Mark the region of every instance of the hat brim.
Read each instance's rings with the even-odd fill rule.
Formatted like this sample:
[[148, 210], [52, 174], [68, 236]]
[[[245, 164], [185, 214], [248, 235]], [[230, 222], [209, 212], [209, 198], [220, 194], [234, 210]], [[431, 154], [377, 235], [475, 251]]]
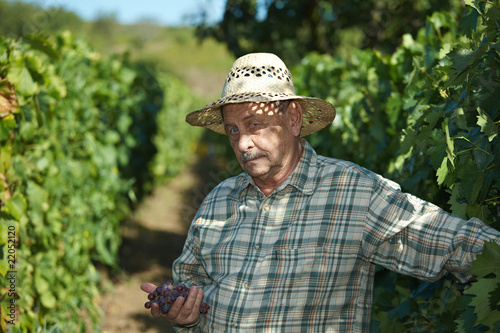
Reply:
[[221, 107], [230, 104], [250, 102], [269, 102], [283, 100], [295, 100], [301, 105], [303, 112], [303, 123], [300, 136], [303, 137], [318, 131], [332, 123], [336, 115], [335, 107], [330, 103], [324, 100], [318, 98], [292, 95], [257, 93], [249, 93], [247, 94], [242, 94], [225, 97], [208, 104], [200, 109], [189, 113], [186, 117], [186, 122], [193, 126], [199, 126], [207, 128], [220, 134], [226, 135], [221, 112]]

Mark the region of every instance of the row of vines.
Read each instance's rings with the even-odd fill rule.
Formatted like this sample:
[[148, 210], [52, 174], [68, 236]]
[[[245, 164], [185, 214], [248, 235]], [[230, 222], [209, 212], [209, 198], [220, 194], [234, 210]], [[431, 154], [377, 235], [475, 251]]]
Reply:
[[61, 332], [84, 332], [90, 329], [97, 330], [102, 317], [99, 301], [101, 287], [99, 266], [118, 269], [117, 252], [121, 242], [119, 227], [136, 200], [150, 190], [154, 184], [175, 175], [187, 162], [200, 131], [180, 126], [185, 114], [199, 104], [188, 89], [174, 78], [157, 72], [153, 66], [131, 62], [126, 56], [102, 58], [83, 40], [65, 32], [53, 38], [41, 35], [29, 35], [18, 41], [0, 37], [0, 272], [2, 278], [0, 297], [0, 331], [37, 332], [56, 327]]
[[[338, 117], [332, 127], [310, 137], [310, 141], [320, 153], [353, 161], [399, 182], [405, 190], [432, 202], [464, 218], [476, 217], [500, 230], [500, 50], [500, 1], [467, 0], [467, 14], [461, 20], [445, 12], [437, 12], [432, 15], [416, 37], [405, 35], [399, 48], [391, 56], [372, 50], [357, 50], [347, 60], [324, 55], [310, 54], [296, 69], [297, 90], [303, 95], [327, 97], [337, 107]], [[500, 246], [490, 241], [474, 264], [472, 271], [478, 277], [478, 281], [469, 285], [461, 285], [449, 276], [438, 282], [422, 282], [380, 269], [377, 274], [372, 325], [373, 332], [500, 332]]]

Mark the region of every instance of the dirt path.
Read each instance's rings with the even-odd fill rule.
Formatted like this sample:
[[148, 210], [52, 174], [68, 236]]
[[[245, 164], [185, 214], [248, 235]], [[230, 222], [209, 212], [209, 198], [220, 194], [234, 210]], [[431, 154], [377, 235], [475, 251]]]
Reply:
[[147, 300], [147, 295], [138, 288], [142, 282], [150, 282], [158, 284], [172, 278], [171, 266], [173, 262], [181, 253], [188, 227], [196, 211], [206, 194], [220, 181], [215, 166], [207, 159], [195, 161], [192, 167], [188, 168], [167, 185], [157, 188], [154, 193], [143, 201], [140, 206], [123, 227], [123, 243], [120, 253], [121, 266], [124, 271], [124, 275], [115, 279], [114, 291], [103, 299], [103, 307], [106, 311], [102, 327], [102, 333], [145, 333], [174, 332], [169, 323], [165, 319], [152, 318], [148, 310], [144, 309], [144, 304]]

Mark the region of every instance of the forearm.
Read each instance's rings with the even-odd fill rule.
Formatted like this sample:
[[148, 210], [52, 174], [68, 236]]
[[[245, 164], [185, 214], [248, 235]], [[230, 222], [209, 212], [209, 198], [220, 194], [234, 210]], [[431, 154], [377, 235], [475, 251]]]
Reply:
[[421, 279], [433, 281], [438, 279], [447, 272], [451, 272], [462, 282], [466, 282], [472, 277], [468, 272], [477, 254], [481, 253], [485, 240], [494, 240], [500, 243], [500, 232], [486, 225], [478, 219], [472, 219], [467, 221], [443, 212], [434, 212], [414, 221], [403, 230], [386, 241], [380, 246], [373, 261], [390, 269], [406, 275], [410, 275]]

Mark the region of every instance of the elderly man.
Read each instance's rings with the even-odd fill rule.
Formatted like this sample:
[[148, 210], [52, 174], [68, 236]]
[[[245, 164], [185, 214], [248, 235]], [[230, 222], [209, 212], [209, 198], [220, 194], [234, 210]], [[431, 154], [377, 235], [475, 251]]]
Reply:
[[[318, 155], [303, 137], [328, 125], [335, 118], [335, 108], [329, 103], [320, 99], [295, 95], [290, 73], [282, 61], [273, 54], [258, 53], [247, 55], [236, 60], [226, 80], [220, 99], [188, 115], [186, 121], [192, 125], [203, 126], [227, 135], [244, 172], [219, 184], [205, 199], [190, 228], [183, 252], [173, 265], [175, 280], [192, 287], [187, 299], [179, 298], [164, 316], [180, 331], [226, 332], [230, 331], [289, 332], [365, 332], [369, 330], [375, 263], [397, 272], [426, 280], [436, 280], [449, 271], [464, 283], [471, 278], [467, 272], [476, 254], [481, 252], [485, 240], [491, 239], [500, 242], [500, 233], [476, 219], [465, 221], [411, 195], [402, 193], [398, 185], [352, 163]], [[202, 299], [212, 307], [206, 315], [200, 315], [198, 309]], [[140, 288], [151, 293], [156, 286], [145, 282]], [[151, 309], [153, 317], [162, 315], [156, 304]]]

